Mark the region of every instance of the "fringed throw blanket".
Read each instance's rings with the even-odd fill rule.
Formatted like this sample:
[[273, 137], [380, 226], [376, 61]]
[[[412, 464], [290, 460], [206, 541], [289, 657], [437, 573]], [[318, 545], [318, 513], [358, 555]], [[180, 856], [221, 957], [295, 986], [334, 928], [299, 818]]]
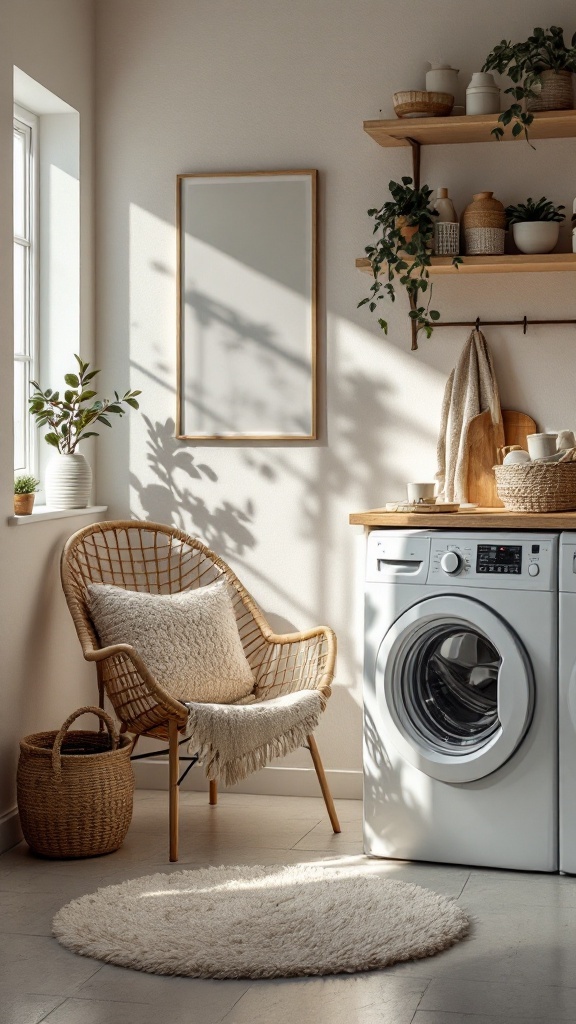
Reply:
[[190, 752], [198, 752], [204, 764], [207, 778], [221, 781], [228, 786], [233, 785], [252, 773], [266, 766], [273, 758], [285, 755], [305, 743], [307, 737], [317, 727], [326, 700], [319, 690], [301, 690], [278, 697], [250, 703], [221, 704], [186, 702], [189, 713], [187, 734], [190, 738]]

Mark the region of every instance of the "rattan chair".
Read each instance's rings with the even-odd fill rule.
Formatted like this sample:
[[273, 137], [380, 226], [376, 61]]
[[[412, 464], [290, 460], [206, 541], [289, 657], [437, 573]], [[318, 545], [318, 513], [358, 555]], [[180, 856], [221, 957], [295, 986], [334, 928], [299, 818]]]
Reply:
[[[302, 633], [275, 635], [256, 604], [227, 564], [202, 543], [174, 527], [139, 521], [109, 521], [91, 525], [75, 533], [66, 543], [61, 560], [61, 575], [64, 592], [86, 660], [96, 663], [101, 707], [107, 695], [125, 731], [134, 736], [134, 747], [140, 735], [168, 740], [169, 767], [169, 813], [170, 861], [178, 861], [178, 787], [191, 765], [179, 777], [180, 745], [179, 735], [187, 724], [187, 708], [159, 686], [135, 649], [125, 643], [101, 648], [86, 604], [86, 588], [89, 583], [108, 583], [130, 590], [161, 594], [170, 594], [207, 585], [224, 576], [229, 583], [240, 637], [254, 676], [256, 697], [266, 699], [302, 689], [320, 689], [328, 699], [335, 666], [336, 638], [331, 629], [322, 626]], [[307, 742], [334, 833], [341, 830], [314, 737], [309, 735]], [[210, 781], [210, 803], [217, 803], [217, 783]]]

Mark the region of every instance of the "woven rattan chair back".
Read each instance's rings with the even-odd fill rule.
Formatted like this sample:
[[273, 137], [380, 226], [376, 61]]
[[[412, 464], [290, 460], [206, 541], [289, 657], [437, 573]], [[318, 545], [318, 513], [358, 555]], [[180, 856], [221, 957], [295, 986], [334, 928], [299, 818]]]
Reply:
[[[328, 690], [334, 671], [335, 643], [331, 634], [317, 630], [287, 637], [276, 637], [256, 604], [228, 565], [201, 542], [174, 527], [130, 520], [93, 524], [73, 535], [64, 548], [61, 567], [63, 589], [84, 652], [92, 661], [100, 643], [89, 613], [86, 590], [88, 583], [107, 583], [131, 590], [168, 594], [201, 587], [224, 577], [228, 582], [241, 641], [255, 677], [255, 694], [267, 698], [300, 689], [321, 686]], [[159, 717], [168, 710], [184, 719], [183, 707], [162, 690], [147, 671], [142, 685], [143, 668], [136, 672], [133, 659], [120, 654], [98, 664], [101, 687], [105, 689], [119, 717], [132, 732], [154, 731], [160, 724]], [[163, 706], [152, 712], [148, 692], [151, 687]]]

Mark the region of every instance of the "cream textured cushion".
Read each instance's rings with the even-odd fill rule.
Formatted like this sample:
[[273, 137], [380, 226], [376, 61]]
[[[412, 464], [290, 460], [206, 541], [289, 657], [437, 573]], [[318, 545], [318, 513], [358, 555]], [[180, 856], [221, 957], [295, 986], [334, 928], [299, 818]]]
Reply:
[[90, 614], [103, 646], [126, 642], [135, 648], [158, 683], [175, 698], [184, 701], [230, 703], [246, 696], [252, 691], [255, 681], [242, 647], [227, 583], [218, 582], [211, 585], [172, 595], [159, 595], [130, 591], [115, 586], [92, 584], [87, 587]]

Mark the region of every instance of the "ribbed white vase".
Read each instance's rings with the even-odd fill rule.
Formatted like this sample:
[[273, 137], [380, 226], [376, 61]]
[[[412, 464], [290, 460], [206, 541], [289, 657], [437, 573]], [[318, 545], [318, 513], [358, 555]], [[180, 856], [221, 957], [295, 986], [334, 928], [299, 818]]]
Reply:
[[48, 463], [45, 476], [45, 483], [46, 503], [48, 507], [64, 509], [73, 508], [84, 508], [88, 506], [91, 494], [92, 480], [92, 471], [84, 456], [80, 453], [68, 454], [55, 453]]

